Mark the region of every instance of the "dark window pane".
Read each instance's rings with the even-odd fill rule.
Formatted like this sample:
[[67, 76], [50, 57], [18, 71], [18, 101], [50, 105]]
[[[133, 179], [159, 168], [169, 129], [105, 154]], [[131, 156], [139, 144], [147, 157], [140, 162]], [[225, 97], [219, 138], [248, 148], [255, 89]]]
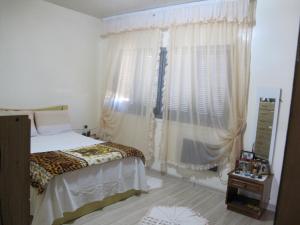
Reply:
[[156, 106], [154, 109], [154, 113], [156, 118], [162, 118], [162, 98], [163, 92], [162, 94], [164, 84], [165, 68], [167, 64], [167, 49], [162, 47], [160, 53], [159, 71], [158, 82], [157, 97], [156, 102]]

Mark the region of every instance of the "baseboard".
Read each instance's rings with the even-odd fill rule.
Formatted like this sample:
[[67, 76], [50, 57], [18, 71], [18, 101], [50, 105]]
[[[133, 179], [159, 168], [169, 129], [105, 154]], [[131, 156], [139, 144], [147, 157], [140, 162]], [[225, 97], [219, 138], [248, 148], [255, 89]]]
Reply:
[[154, 163], [149, 169], [159, 172], [163, 175], [166, 175], [180, 179], [183, 179], [195, 185], [200, 185], [200, 186], [208, 188], [225, 193], [226, 193], [226, 191], [227, 183], [223, 184], [220, 179], [216, 172], [210, 171], [209, 170], [205, 171], [201, 171], [203, 177], [197, 177], [197, 178], [193, 176], [189, 177], [184, 177], [178, 173], [177, 173], [176, 169], [169, 167], [167, 167], [167, 171], [162, 173], [161, 173], [160, 168], [160, 164], [158, 163]]
[[267, 209], [268, 210], [274, 212], [276, 211], [276, 205], [270, 204], [268, 204]]

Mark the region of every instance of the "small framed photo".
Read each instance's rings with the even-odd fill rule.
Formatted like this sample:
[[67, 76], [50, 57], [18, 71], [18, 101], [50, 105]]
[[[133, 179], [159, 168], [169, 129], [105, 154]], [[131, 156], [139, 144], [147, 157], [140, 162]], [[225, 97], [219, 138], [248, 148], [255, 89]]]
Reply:
[[270, 173], [270, 165], [268, 161], [267, 160], [263, 160], [260, 165], [260, 167], [258, 173], [260, 175], [269, 175]]
[[254, 160], [255, 156], [255, 153], [254, 152], [246, 151], [242, 151], [241, 154], [240, 159], [243, 160], [248, 160], [249, 161]]
[[236, 169], [234, 170], [242, 172], [243, 173], [251, 173], [252, 169], [252, 161], [242, 160], [238, 160], [236, 167]]

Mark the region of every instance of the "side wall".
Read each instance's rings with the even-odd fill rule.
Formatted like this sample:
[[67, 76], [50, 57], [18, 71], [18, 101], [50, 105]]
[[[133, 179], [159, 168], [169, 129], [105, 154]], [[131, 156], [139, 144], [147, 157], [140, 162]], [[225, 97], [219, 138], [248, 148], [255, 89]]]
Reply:
[[251, 150], [255, 137], [255, 118], [256, 110], [255, 106], [256, 102], [256, 91], [258, 87], [270, 87], [281, 88], [282, 92], [282, 100], [280, 108], [275, 146], [275, 150], [273, 158], [273, 165], [272, 167], [274, 175], [270, 204], [274, 206], [276, 204], [280, 179], [286, 139], [293, 83], [296, 51], [299, 27], [300, 11], [300, 0], [257, 0], [257, 12], [256, 16], [257, 20], [253, 35], [252, 46], [250, 91], [248, 109], [247, 128], [244, 139], [245, 150]]
[[95, 18], [40, 0], [29, 0], [25, 1], [9, 0], [1, 0], [0, 5], [0, 107], [26, 108], [50, 106], [60, 104], [65, 104], [69, 105], [71, 118], [75, 129], [82, 128], [83, 124], [88, 124], [92, 128], [97, 126], [99, 104], [96, 98], [97, 88], [95, 84], [97, 79], [98, 53], [97, 47], [99, 39], [101, 21]]

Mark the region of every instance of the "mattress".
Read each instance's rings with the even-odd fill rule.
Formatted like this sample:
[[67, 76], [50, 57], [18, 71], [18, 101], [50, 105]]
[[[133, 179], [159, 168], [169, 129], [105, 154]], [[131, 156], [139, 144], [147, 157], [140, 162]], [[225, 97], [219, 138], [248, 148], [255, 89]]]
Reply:
[[[54, 177], [49, 183], [46, 190], [42, 194], [38, 194], [37, 190], [31, 187], [30, 192], [30, 210], [33, 217], [32, 225], [51, 225], [55, 219], [62, 218], [65, 212], [73, 212], [88, 203], [100, 201], [116, 194], [124, 193], [130, 190], [145, 191], [149, 190], [146, 183], [145, 168], [141, 159], [133, 157], [120, 160], [113, 161], [99, 165], [90, 166], [79, 170], [70, 172]], [[79, 147], [83, 147], [101, 143], [102, 141], [97, 140], [83, 136], [74, 132], [69, 132], [60, 134], [45, 136], [31, 137], [31, 153], [55, 150], [67, 150]]]

